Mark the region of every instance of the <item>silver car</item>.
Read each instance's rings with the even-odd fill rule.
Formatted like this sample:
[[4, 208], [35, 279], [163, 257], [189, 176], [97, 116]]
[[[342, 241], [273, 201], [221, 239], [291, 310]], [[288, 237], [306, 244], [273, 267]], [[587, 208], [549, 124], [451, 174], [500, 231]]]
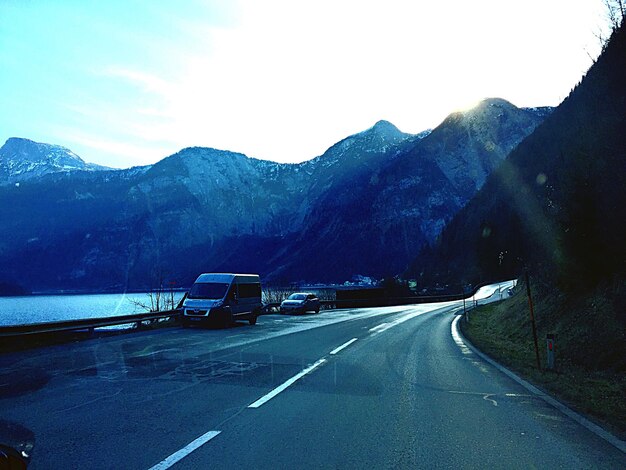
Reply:
[[282, 314], [293, 313], [291, 314], [299, 313], [312, 312], [319, 313], [320, 307], [320, 302], [318, 297], [312, 293], [293, 293], [280, 304], [280, 311]]

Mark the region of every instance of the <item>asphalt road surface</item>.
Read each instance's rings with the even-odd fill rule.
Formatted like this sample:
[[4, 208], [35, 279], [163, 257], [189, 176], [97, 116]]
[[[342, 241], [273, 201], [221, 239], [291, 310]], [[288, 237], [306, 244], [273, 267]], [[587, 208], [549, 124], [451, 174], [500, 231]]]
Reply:
[[190, 329], [174, 328], [128, 334], [0, 356], [0, 440], [29, 440], [33, 446], [29, 469], [102, 468], [159, 469], [212, 468], [626, 468], [626, 455], [538, 398], [472, 353], [452, 333], [451, 325], [462, 302], [444, 304], [329, 311], [316, 315], [260, 317], [257, 326], [242, 324], [230, 329]]

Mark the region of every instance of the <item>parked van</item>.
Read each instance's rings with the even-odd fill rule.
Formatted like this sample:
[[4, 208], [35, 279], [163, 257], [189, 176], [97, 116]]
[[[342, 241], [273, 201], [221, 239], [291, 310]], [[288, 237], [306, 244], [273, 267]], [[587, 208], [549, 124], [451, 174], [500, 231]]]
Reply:
[[258, 275], [248, 274], [214, 273], [206, 273], [201, 275], [196, 279], [183, 304], [183, 313], [182, 322], [184, 327], [196, 323], [213, 322], [224, 325], [229, 325], [238, 320], [248, 320], [251, 325], [255, 324], [262, 307], [260, 279]]

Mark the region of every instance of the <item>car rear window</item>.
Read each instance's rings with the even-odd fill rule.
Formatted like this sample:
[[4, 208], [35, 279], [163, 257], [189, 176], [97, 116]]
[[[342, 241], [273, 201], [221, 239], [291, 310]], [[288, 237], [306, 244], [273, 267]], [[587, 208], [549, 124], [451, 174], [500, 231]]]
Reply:
[[304, 300], [306, 299], [306, 295], [302, 294], [292, 294], [287, 298], [290, 300]]

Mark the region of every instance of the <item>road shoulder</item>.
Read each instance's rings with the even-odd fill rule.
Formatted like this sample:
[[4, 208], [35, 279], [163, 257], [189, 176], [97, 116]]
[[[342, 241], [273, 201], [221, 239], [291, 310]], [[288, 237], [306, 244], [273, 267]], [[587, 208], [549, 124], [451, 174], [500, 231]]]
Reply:
[[626, 454], [626, 442], [622, 440], [607, 430], [567, 406], [545, 392], [519, 376], [481, 351], [474, 345], [469, 340], [463, 333], [459, 325], [463, 318], [462, 316], [456, 316], [452, 323], [452, 331], [463, 343], [468, 348], [474, 353], [491, 365], [525, 388], [534, 395], [540, 398], [558, 410], [621, 451]]

